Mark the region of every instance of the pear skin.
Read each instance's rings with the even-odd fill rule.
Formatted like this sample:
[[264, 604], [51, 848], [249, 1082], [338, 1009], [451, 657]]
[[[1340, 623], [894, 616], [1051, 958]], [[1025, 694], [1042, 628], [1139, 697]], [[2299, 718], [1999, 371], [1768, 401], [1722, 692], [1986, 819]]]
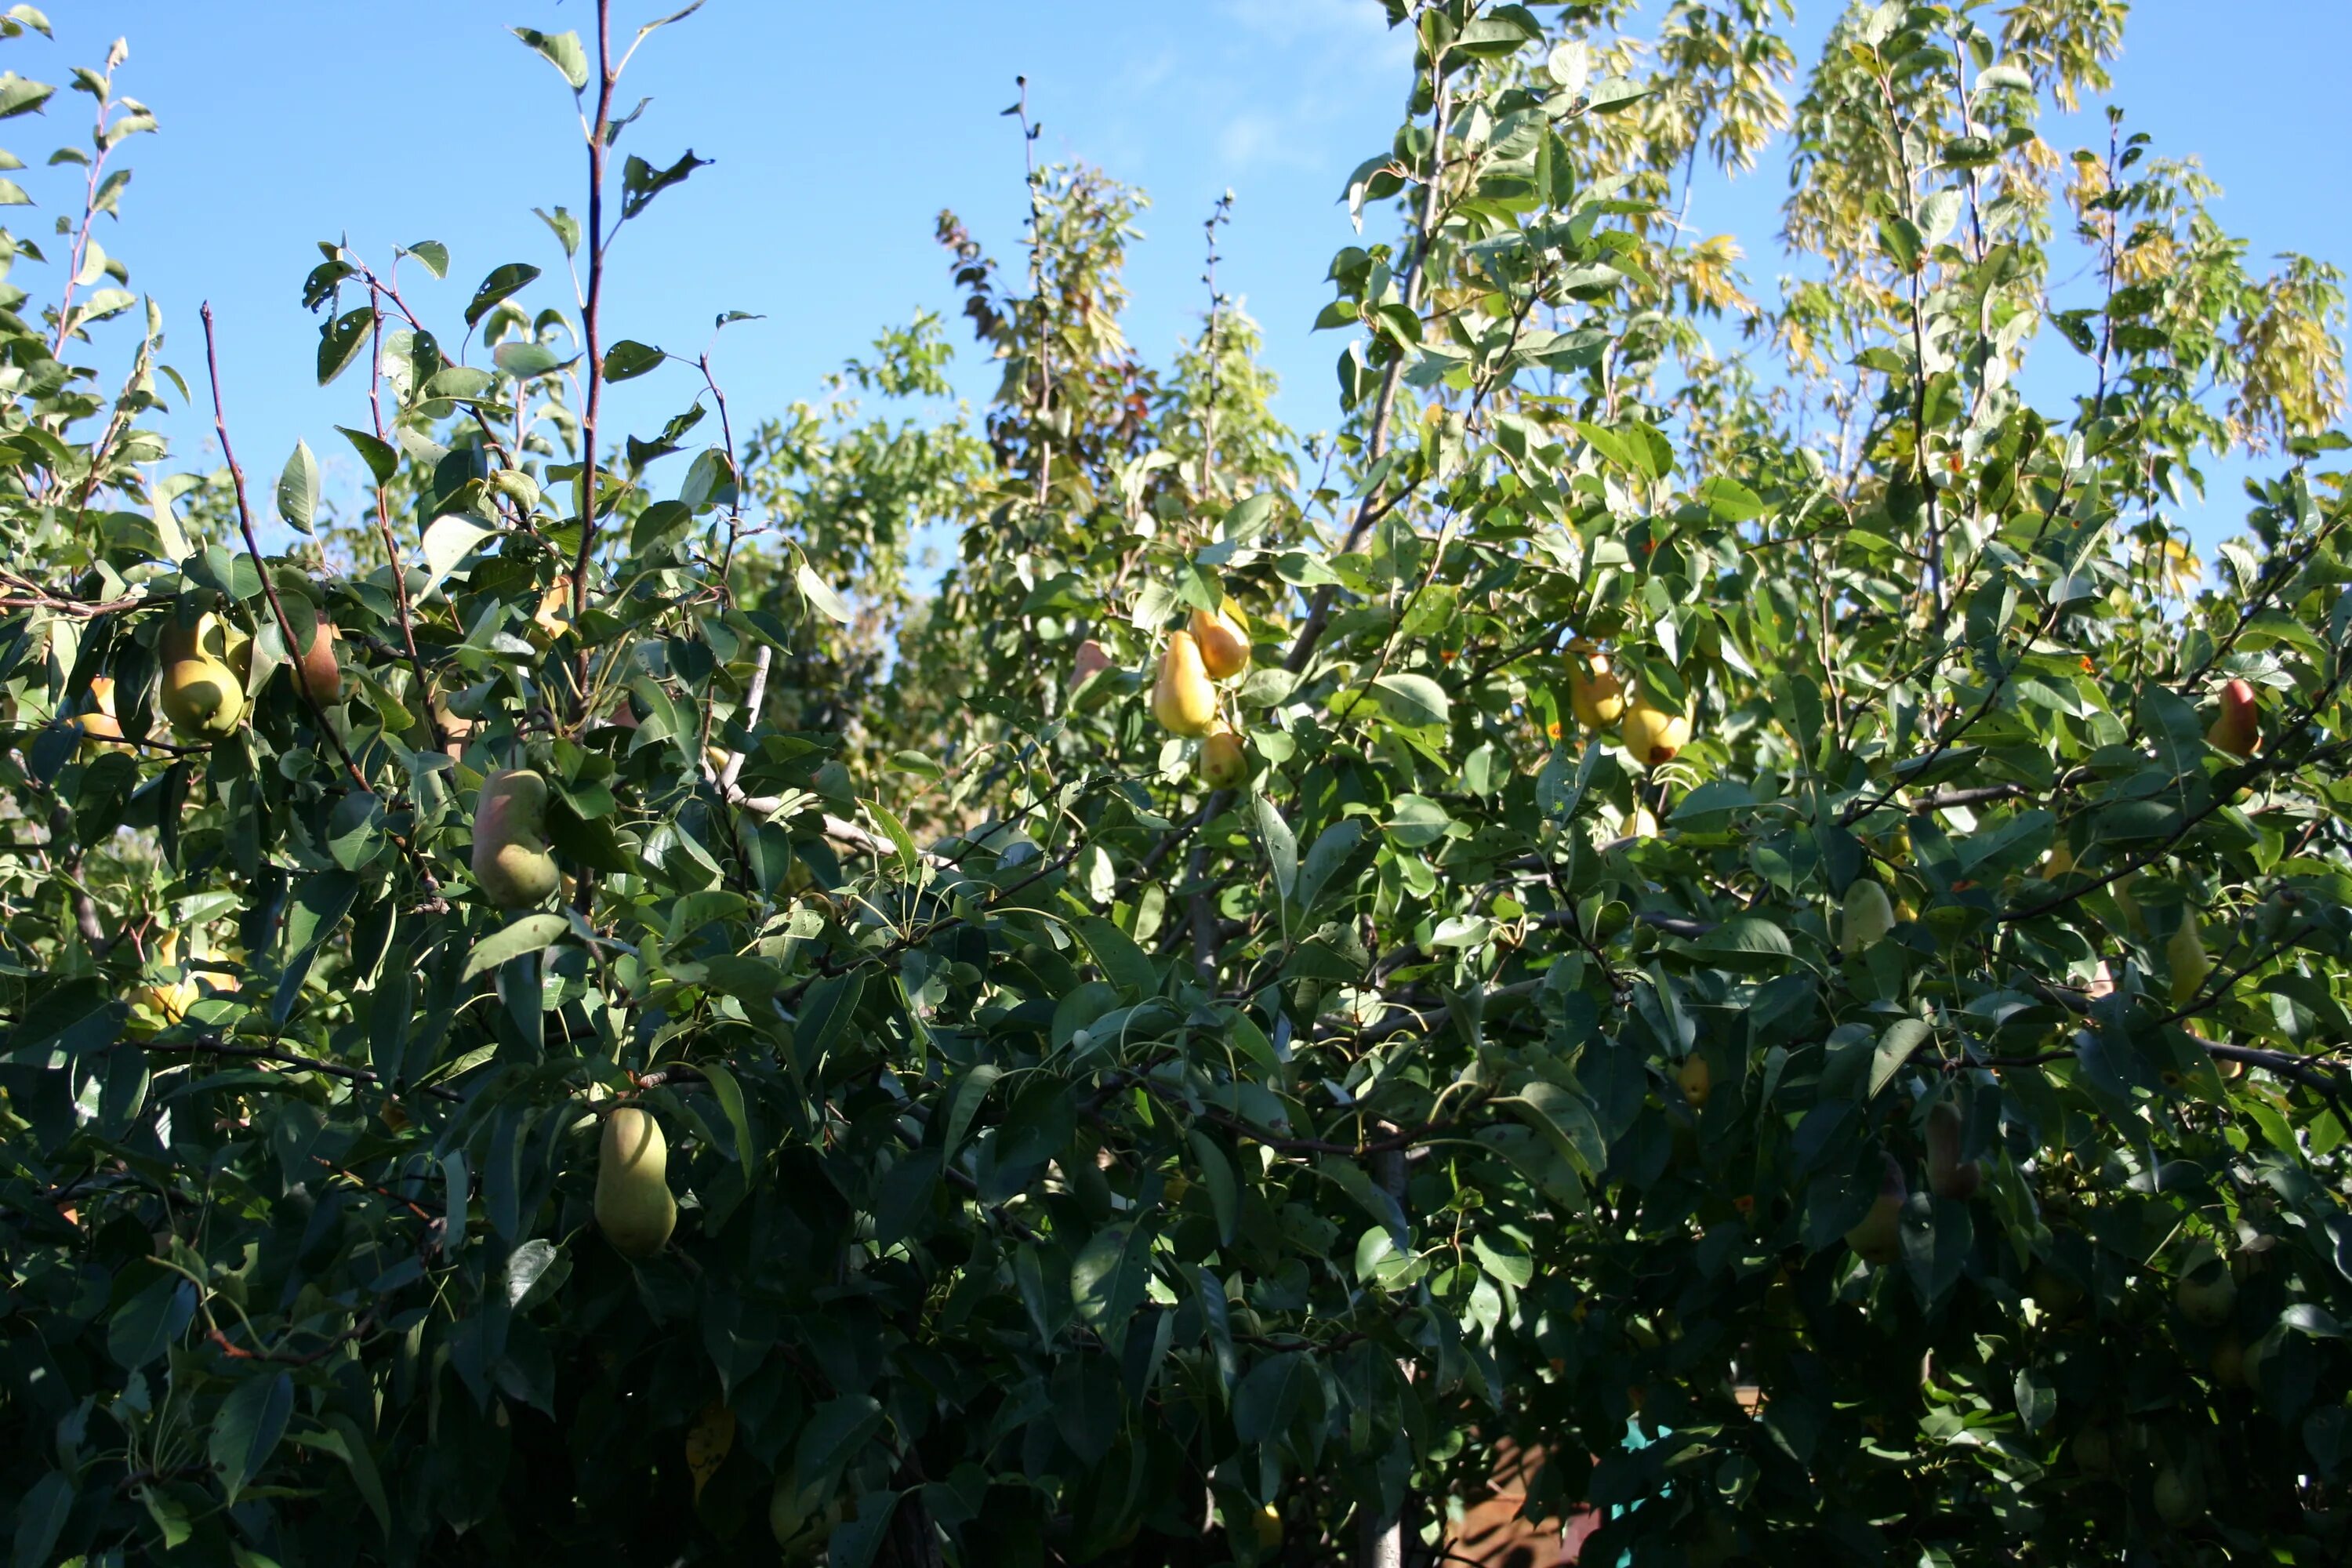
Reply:
[[1253, 650], [1237, 606], [1228, 596], [1215, 615], [1195, 609], [1190, 622], [1191, 636], [1198, 647], [1206, 672], [1212, 680], [1228, 680], [1248, 669]]
[[2181, 922], [2166, 944], [2166, 955], [2169, 974], [2169, 995], [2175, 1007], [2185, 1006], [2200, 994], [2213, 966], [2202, 942], [2198, 917], [2194, 910], [2184, 911]]
[[1207, 734], [1216, 715], [1216, 693], [1202, 659], [1200, 647], [1189, 632], [1179, 630], [1170, 636], [1152, 693], [1151, 705], [1154, 719], [1173, 734], [1196, 737]]
[[2244, 679], [2231, 679], [2223, 686], [2220, 698], [2220, 713], [2207, 732], [2207, 741], [2217, 748], [2242, 758], [2250, 757], [2260, 745], [2260, 724], [2259, 710], [2254, 688]]
[[1620, 731], [1627, 750], [1645, 768], [1653, 768], [1670, 761], [1687, 744], [1691, 735], [1691, 721], [1682, 714], [1671, 714], [1648, 704], [1645, 700], [1636, 699], [1624, 710]]
[[1240, 784], [1248, 775], [1248, 763], [1242, 737], [1219, 721], [1202, 741], [1198, 765], [1198, 776], [1203, 784], [1213, 790], [1231, 789]]
[[1597, 731], [1619, 721], [1627, 707], [1623, 683], [1612, 672], [1607, 656], [1596, 650], [1591, 643], [1580, 638], [1569, 645], [1567, 662], [1567, 678], [1571, 709], [1580, 724], [1588, 731]]
[[634, 1260], [648, 1258], [658, 1252], [669, 1238], [676, 1222], [677, 1205], [666, 1181], [667, 1144], [658, 1122], [648, 1113], [630, 1105], [615, 1109], [607, 1118], [602, 1133], [594, 1205], [596, 1222], [614, 1248]]
[[476, 807], [471, 868], [474, 879], [494, 904], [508, 910], [538, 906], [557, 890], [561, 878], [555, 858], [544, 837], [547, 789], [543, 777], [531, 770], [494, 772], [483, 781]]

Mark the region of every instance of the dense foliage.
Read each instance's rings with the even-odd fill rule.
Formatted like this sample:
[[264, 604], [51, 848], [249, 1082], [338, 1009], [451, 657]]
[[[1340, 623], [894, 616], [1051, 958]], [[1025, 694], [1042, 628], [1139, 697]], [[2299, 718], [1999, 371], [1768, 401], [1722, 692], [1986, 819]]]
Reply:
[[[555, 275], [499, 264], [457, 320], [412, 315], [401, 281], [458, 265], [438, 242], [373, 258], [330, 243], [300, 288], [368, 489], [339, 512], [306, 443], [276, 477], [181, 472], [147, 416], [218, 396], [100, 242], [148, 111], [89, 69], [86, 200], [48, 241], [11, 234], [0, 321], [0, 677], [9, 717], [0, 966], [0, 1522], [16, 1563], [1270, 1563], [1429, 1561], [1507, 1445], [1541, 1451], [1529, 1514], [1602, 1513], [1588, 1563], [2336, 1563], [2352, 1540], [2352, 1214], [2346, 1209], [2351, 594], [2336, 272], [2295, 257], [2262, 274], [2210, 216], [2208, 176], [2128, 131], [2071, 153], [2036, 129], [2051, 107], [2100, 102], [2123, 0], [1856, 6], [1800, 82], [1787, 0], [1385, 0], [1417, 45], [1402, 122], [1346, 192], [1368, 236], [1332, 262], [1340, 431], [1301, 443], [1273, 418], [1255, 326], [1213, 285], [1199, 337], [1160, 367], [1122, 336], [1120, 266], [1144, 202], [1098, 170], [1037, 167], [1017, 266], [943, 214], [950, 276], [1002, 384], [976, 422], [947, 407], [950, 332], [922, 317], [800, 407], [751, 418], [724, 396], [725, 352], [653, 348], [604, 320], [608, 247], [699, 163], [638, 154], [604, 0], [586, 37], [518, 30], [579, 102], [590, 181], [582, 213], [545, 203]], [[1744, 169], [1783, 131], [1795, 145], [1778, 295], [1676, 218], [1697, 168]], [[2172, 515], [2231, 446], [2274, 455], [2210, 574]], [[659, 429], [614, 430], [601, 389], [642, 375], [677, 395]], [[2036, 349], [2074, 395], [2036, 410], [2018, 377]], [[1169, 649], [1233, 655], [1254, 657], [1211, 691]], [[11, 72], [0, 116], [62, 105]]]

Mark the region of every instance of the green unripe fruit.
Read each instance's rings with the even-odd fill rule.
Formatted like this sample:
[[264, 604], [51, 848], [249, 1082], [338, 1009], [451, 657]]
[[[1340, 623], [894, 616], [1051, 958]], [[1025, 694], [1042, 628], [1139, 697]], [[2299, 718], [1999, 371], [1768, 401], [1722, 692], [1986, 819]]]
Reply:
[[2230, 1321], [2235, 1310], [2236, 1284], [2226, 1265], [2208, 1249], [2200, 1248], [2176, 1285], [2176, 1300], [2184, 1317], [2200, 1327], [2217, 1328]]
[[493, 773], [483, 781], [477, 804], [471, 864], [474, 879], [492, 903], [508, 910], [528, 908], [541, 903], [560, 887], [560, 872], [544, 836], [547, 790], [544, 779], [534, 771], [517, 770]]
[[1891, 1156], [1885, 1156], [1881, 1190], [1866, 1215], [1844, 1235], [1849, 1247], [1867, 1263], [1883, 1266], [1895, 1261], [1901, 1253], [1900, 1225], [1908, 1188], [1901, 1168]]
[[614, 1110], [606, 1119], [601, 1142], [594, 1209], [596, 1222], [614, 1248], [633, 1260], [651, 1257], [665, 1246], [674, 1228], [677, 1208], [666, 1181], [667, 1146], [657, 1121], [642, 1110], [626, 1106]]

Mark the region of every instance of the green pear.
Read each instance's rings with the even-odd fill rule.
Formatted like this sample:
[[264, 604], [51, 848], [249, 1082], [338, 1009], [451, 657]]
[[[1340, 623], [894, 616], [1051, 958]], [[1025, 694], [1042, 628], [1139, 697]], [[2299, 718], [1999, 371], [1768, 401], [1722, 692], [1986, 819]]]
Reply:
[[523, 909], [541, 903], [560, 886], [560, 872], [545, 837], [546, 783], [540, 773], [529, 769], [492, 772], [481, 784], [475, 814], [471, 868], [474, 879], [492, 902], [504, 909]]
[[1868, 1264], [1884, 1265], [1895, 1261], [1901, 1251], [1901, 1218], [1907, 1194], [1907, 1185], [1902, 1169], [1891, 1156], [1883, 1156], [1884, 1163], [1881, 1191], [1866, 1215], [1844, 1235], [1849, 1247]]
[[659, 1124], [649, 1113], [627, 1105], [610, 1112], [602, 1134], [594, 1207], [596, 1222], [616, 1250], [634, 1260], [652, 1257], [667, 1242], [675, 1225], [677, 1207], [666, 1182], [667, 1147]]

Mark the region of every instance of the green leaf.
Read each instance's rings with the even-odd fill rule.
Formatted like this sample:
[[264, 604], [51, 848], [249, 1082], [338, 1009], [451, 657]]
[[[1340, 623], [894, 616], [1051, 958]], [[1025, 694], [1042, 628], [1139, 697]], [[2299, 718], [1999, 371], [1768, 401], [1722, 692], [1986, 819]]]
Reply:
[[12, 70], [0, 76], [0, 119], [12, 118], [39, 110], [58, 89], [53, 86], [22, 78]]
[[614, 344], [604, 357], [603, 371], [604, 380], [609, 383], [622, 382], [645, 374], [658, 367], [667, 357], [661, 350], [632, 340], [623, 340]]
[[1147, 1290], [1150, 1235], [1138, 1227], [1117, 1226], [1105, 1228], [1090, 1237], [1071, 1268], [1072, 1301], [1082, 1320], [1099, 1328], [1123, 1328]]
[[1399, 725], [1416, 727], [1445, 724], [1450, 715], [1450, 700], [1435, 680], [1415, 673], [1393, 673], [1378, 678], [1371, 685], [1386, 715]]
[[942, 1153], [950, 1160], [962, 1143], [964, 1136], [992, 1089], [1003, 1075], [1003, 1069], [992, 1064], [982, 1063], [973, 1067], [959, 1085], [952, 1105]]
[[1874, 1054], [1867, 1098], [1875, 1099], [1918, 1049], [1932, 1038], [1932, 1031], [1927, 1024], [1916, 1018], [1903, 1018], [1890, 1025], [1881, 1037]]
[[837, 624], [847, 625], [851, 618], [850, 611], [841, 597], [803, 559], [795, 567], [795, 582], [805, 601], [814, 609]]
[[446, 279], [449, 259], [447, 248], [442, 242], [427, 240], [414, 243], [403, 248], [403, 253], [415, 258], [436, 280]]
[[1279, 894], [1286, 901], [1290, 897], [1297, 878], [1297, 852], [1296, 837], [1273, 803], [1262, 795], [1253, 795], [1253, 810], [1260, 836], [1265, 844]]
[[518, 38], [553, 65], [575, 93], [583, 92], [590, 81], [591, 68], [585, 49], [577, 33], [571, 31], [551, 35], [534, 28], [518, 27], [510, 29]]
[[248, 1377], [233, 1387], [213, 1421], [207, 1450], [226, 1495], [232, 1501], [268, 1462], [283, 1436], [293, 1408], [293, 1387], [290, 1374], [281, 1372], [272, 1375]]
[[320, 494], [320, 472], [317, 462], [306, 441], [299, 440], [283, 470], [277, 487], [276, 501], [280, 517], [293, 530], [308, 537], [313, 533], [313, 522]]
[[70, 1515], [76, 1495], [73, 1481], [63, 1472], [48, 1469], [26, 1492], [16, 1509], [17, 1524], [13, 1545], [14, 1568], [48, 1568], [53, 1549]]
[[316, 361], [317, 382], [321, 387], [332, 382], [366, 347], [374, 319], [372, 309], [362, 306], [322, 322]]
[[[372, 434], [338, 425], [339, 433], [342, 433], [365, 464], [379, 487], [389, 484], [398, 468], [399, 454], [395, 448]], [[308, 456], [305, 449], [299, 455]]]
[[696, 168], [708, 166], [711, 161], [697, 158], [689, 148], [675, 163], [660, 169], [634, 155], [625, 160], [623, 176], [623, 218], [635, 218], [664, 190], [685, 181]]
[[696, 1064], [718, 1100], [733, 1133], [735, 1153], [739, 1164], [748, 1172], [755, 1167], [756, 1155], [743, 1093], [734, 1076], [724, 1067], [715, 1062], [706, 1061]]
[[1075, 930], [1106, 976], [1131, 1003], [1157, 994], [1159, 987], [1159, 972], [1148, 955], [1118, 926], [1097, 916], [1076, 921]]
[[1519, 1094], [1496, 1102], [1512, 1111], [1549, 1142], [1559, 1155], [1589, 1182], [1607, 1163], [1607, 1142], [1589, 1103], [1569, 1089], [1543, 1079], [1529, 1083]]
[[1755, 493], [1728, 477], [1717, 476], [1709, 479], [1697, 487], [1698, 497], [1706, 502], [1713, 516], [1717, 521], [1735, 523], [1750, 521], [1763, 513], [1764, 504]]
[[497, 268], [485, 278], [467, 308], [464, 317], [467, 326], [471, 330], [499, 303], [526, 287], [540, 276], [540, 268], [524, 263], [508, 263]]
[[544, 911], [524, 916], [478, 942], [467, 956], [462, 977], [467, 981], [510, 960], [541, 951], [563, 936], [571, 928], [567, 915]]

